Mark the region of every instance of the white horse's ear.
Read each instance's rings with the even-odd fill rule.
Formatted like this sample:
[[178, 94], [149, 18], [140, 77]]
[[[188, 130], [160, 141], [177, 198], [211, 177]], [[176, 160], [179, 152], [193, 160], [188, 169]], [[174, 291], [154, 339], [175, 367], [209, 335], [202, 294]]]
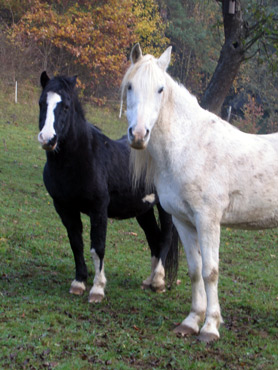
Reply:
[[161, 68], [165, 71], [167, 69], [171, 59], [171, 55], [172, 45], [165, 50], [158, 60], [158, 64], [160, 68]]
[[142, 55], [142, 51], [138, 42], [137, 45], [136, 43], [132, 49], [130, 57], [131, 62], [134, 64], [140, 59], [141, 59]]

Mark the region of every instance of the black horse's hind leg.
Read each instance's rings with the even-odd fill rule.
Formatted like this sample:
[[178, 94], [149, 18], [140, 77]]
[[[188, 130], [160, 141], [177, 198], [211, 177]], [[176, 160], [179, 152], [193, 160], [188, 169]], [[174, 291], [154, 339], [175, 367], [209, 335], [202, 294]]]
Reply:
[[138, 222], [144, 231], [151, 250], [151, 274], [147, 279], [143, 281], [143, 288], [151, 287], [154, 291], [163, 292], [165, 289], [165, 274], [171, 283], [174, 279], [176, 275], [178, 266], [178, 253], [179, 247], [178, 240], [179, 242], [178, 234], [172, 222], [172, 216], [165, 212], [158, 202], [157, 206], [160, 224], [160, 228], [159, 228], [154, 214], [154, 210], [152, 209], [143, 215], [137, 217]]
[[161, 247], [160, 242], [161, 236], [161, 232], [158, 226], [154, 213], [154, 209], [152, 208], [142, 215], [136, 217], [137, 220], [144, 232], [150, 248], [151, 250], [151, 274], [148, 278], [143, 281], [142, 288], [148, 288], [150, 287], [157, 291], [164, 291], [165, 287], [165, 280], [164, 282], [165, 272], [163, 266], [160, 269], [158, 274], [157, 268], [160, 260], [160, 264], [161, 266], [160, 256], [161, 252], [160, 249]]
[[86, 288], [85, 284], [87, 279], [87, 269], [84, 258], [83, 253], [82, 225], [79, 211], [65, 207], [58, 203], [54, 201], [54, 206], [62, 221], [67, 230], [67, 232], [71, 247], [74, 256], [76, 272], [75, 279], [71, 282], [70, 293], [78, 295], [82, 295]]
[[90, 213], [91, 225], [91, 254], [94, 262], [95, 270], [95, 274], [93, 286], [90, 291], [89, 296], [89, 302], [92, 303], [101, 302], [105, 295], [104, 291], [106, 284], [106, 279], [104, 271], [104, 262], [105, 246], [107, 226], [107, 209], [103, 208], [97, 212]]
[[[160, 233], [159, 256], [159, 260], [161, 260], [162, 265], [165, 270], [166, 274], [167, 283], [171, 286], [177, 275], [178, 268], [179, 250], [179, 238], [178, 233], [173, 223], [171, 215], [164, 211], [164, 210], [158, 202], [157, 207], [159, 215], [160, 225]], [[156, 272], [159, 276], [159, 264], [156, 269]], [[155, 277], [153, 283], [155, 286]]]

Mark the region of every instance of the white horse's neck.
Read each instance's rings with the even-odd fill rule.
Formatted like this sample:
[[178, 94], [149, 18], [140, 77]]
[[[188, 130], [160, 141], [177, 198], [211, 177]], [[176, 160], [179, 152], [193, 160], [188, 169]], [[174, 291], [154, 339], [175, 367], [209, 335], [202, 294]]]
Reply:
[[165, 168], [173, 168], [172, 163], [174, 157], [173, 153], [178, 152], [181, 146], [184, 148], [189, 144], [192, 139], [192, 131], [194, 131], [191, 126], [196, 126], [196, 131], [198, 131], [197, 127], [203, 120], [201, 118], [205, 112], [200, 106], [195, 96], [191, 95], [187, 89], [173, 80], [169, 75], [167, 75], [165, 91], [160, 113], [158, 120], [152, 131], [151, 138], [147, 149], [154, 162], [154, 166], [158, 171], [162, 171]]
[[191, 94], [184, 86], [179, 84], [175, 81], [166, 73], [166, 85], [164, 98], [163, 103], [161, 109], [160, 119], [157, 123], [158, 125], [165, 124], [171, 125], [172, 128], [176, 128], [182, 124], [184, 133], [186, 131], [184, 125], [189, 124], [196, 122], [196, 116], [199, 116], [203, 114], [203, 110], [198, 103], [196, 97]]

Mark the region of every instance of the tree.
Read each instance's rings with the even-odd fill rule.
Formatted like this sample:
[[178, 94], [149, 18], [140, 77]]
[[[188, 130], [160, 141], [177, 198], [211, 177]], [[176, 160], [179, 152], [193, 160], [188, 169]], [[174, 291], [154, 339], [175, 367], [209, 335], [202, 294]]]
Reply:
[[159, 8], [157, 2], [154, 0], [133, 0], [133, 13], [135, 18], [134, 31], [136, 41], [140, 43], [143, 49], [145, 54], [147, 53], [159, 56], [169, 42], [169, 39], [165, 35], [166, 23], [162, 21], [161, 17], [159, 13]]
[[195, 95], [200, 95], [208, 84], [208, 79], [214, 71], [219, 53], [219, 49], [218, 45], [220, 41], [218, 35], [216, 27], [213, 27], [217, 21], [220, 22], [220, 17], [218, 14], [218, 8], [216, 3], [196, 0], [189, 1], [175, 0], [160, 1], [161, 11], [166, 15], [167, 23], [166, 34], [169, 38], [173, 47], [174, 55], [174, 62], [171, 67], [171, 72], [179, 81], [187, 86]]
[[[18, 22], [11, 22], [11, 39], [13, 43], [25, 50], [32, 46], [33, 53], [38, 56], [41, 61], [41, 69], [48, 70], [54, 74], [78, 74], [80, 85], [86, 94], [91, 96], [94, 101], [101, 104], [105, 101], [105, 97], [120, 85], [121, 78], [127, 65], [130, 48], [136, 41], [140, 41], [147, 51], [152, 52], [159, 45], [162, 49], [167, 43], [164, 33], [165, 27], [160, 18], [157, 4], [155, 0], [124, 0], [120, 2], [116, 0], [97, 0], [93, 2], [89, 0], [76, 1], [70, 0], [29, 0], [29, 8], [21, 16]], [[18, 0], [9, 0], [14, 6], [18, 7]]]
[[220, 53], [220, 57], [217, 66], [208, 86], [201, 100], [201, 105], [205, 108], [219, 115], [225, 98], [233, 82], [239, 71], [241, 64], [256, 55], [261, 58], [265, 57], [272, 58], [272, 64], [273, 70], [277, 69], [278, 41], [278, 29], [277, 25], [278, 15], [277, 8], [270, 7], [271, 1], [268, 2], [268, 7], [261, 2], [251, 1], [249, 6], [244, 7], [246, 1], [240, 0], [215, 0], [221, 4], [223, 17], [225, 40]]
[[[63, 72], [63, 69], [70, 73], [77, 69], [81, 80], [86, 81], [83, 86], [90, 90], [94, 95], [94, 101], [101, 103], [102, 89], [118, 85], [127, 62], [126, 55], [126, 50], [134, 40], [132, 30], [127, 26], [133, 22], [132, 5], [132, 0], [124, 0], [119, 4], [116, 0], [96, 1], [91, 6], [91, 1], [84, 0], [81, 5], [77, 2], [72, 2], [61, 12], [62, 1], [57, 3], [53, 1], [32, 0], [32, 5], [29, 11], [24, 14], [19, 23], [13, 26], [13, 41], [23, 45], [28, 46], [31, 42], [35, 45], [43, 60], [43, 70], [50, 67], [54, 73]], [[64, 54], [62, 60], [57, 63], [62, 52]]]

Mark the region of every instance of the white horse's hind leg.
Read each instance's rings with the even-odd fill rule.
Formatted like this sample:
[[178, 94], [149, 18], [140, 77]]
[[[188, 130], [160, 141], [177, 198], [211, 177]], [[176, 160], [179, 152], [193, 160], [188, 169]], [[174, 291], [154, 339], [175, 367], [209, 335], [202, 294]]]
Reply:
[[91, 289], [89, 295], [89, 303], [94, 303], [101, 302], [105, 295], [104, 291], [106, 284], [106, 279], [104, 271], [104, 262], [102, 262], [102, 266], [100, 270], [100, 260], [95, 250], [91, 248], [91, 254], [94, 261], [95, 269], [95, 275], [93, 287]]
[[198, 234], [202, 257], [203, 266], [202, 267], [202, 272], [207, 298], [206, 320], [200, 332], [199, 338], [201, 341], [208, 342], [219, 339], [220, 335], [218, 330], [221, 322], [223, 321], [221, 316], [220, 307], [218, 299], [218, 281], [219, 259], [220, 229], [220, 223], [211, 222], [208, 220], [204, 220], [203, 216], [201, 216], [197, 224]]
[[173, 216], [173, 221], [177, 229], [185, 250], [187, 258], [189, 274], [191, 280], [192, 290], [192, 303], [190, 313], [186, 318], [179, 326], [175, 328], [174, 332], [183, 335], [199, 334], [199, 325], [204, 321], [207, 304], [206, 300], [206, 296], [203, 279], [201, 274], [202, 268], [202, 263], [196, 229], [181, 222], [174, 217]]

